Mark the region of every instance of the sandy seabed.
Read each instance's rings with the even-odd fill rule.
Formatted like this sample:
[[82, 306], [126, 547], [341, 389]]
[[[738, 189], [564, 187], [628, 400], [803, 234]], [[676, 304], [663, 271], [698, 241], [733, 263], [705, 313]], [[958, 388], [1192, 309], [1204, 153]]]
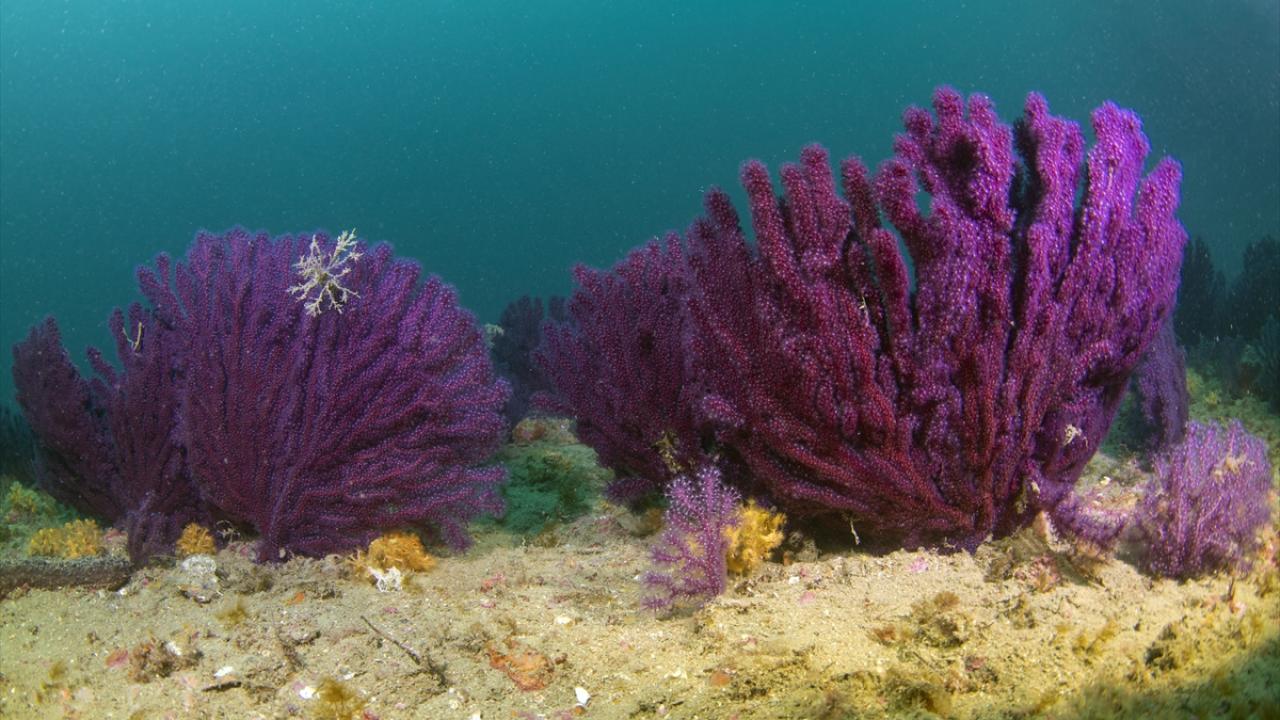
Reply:
[[1240, 578], [1220, 575], [1189, 582], [1150, 579], [1124, 559], [1085, 560], [1034, 529], [971, 554], [823, 552], [801, 544], [702, 608], [660, 617], [640, 606], [651, 538], [639, 536], [637, 516], [601, 502], [587, 515], [526, 542], [491, 526], [480, 529], [475, 547], [407, 580], [399, 591], [380, 591], [338, 558], [255, 565], [248, 542], [234, 542], [216, 555], [216, 582], [171, 563], [140, 569], [120, 588], [15, 589], [0, 604], [0, 716], [7, 718], [435, 718], [446, 719], [568, 718], [1155, 717], [1280, 717], [1280, 585], [1273, 559]]

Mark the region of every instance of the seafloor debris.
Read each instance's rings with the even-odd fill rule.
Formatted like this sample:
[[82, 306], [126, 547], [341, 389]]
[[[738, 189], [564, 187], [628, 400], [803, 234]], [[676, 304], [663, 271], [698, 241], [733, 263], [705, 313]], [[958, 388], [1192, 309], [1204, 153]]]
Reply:
[[554, 670], [554, 661], [543, 654], [518, 642], [513, 638], [509, 638], [503, 643], [508, 652], [504, 652], [491, 643], [486, 649], [491, 666], [505, 673], [521, 691], [535, 691], [544, 689], [550, 684]]
[[179, 670], [195, 666], [201, 657], [200, 652], [190, 647], [185, 648], [173, 641], [160, 642], [153, 637], [129, 650], [128, 679], [133, 682], [145, 683], [157, 678], [164, 678]]
[[220, 595], [219, 580], [216, 574], [217, 568], [217, 562], [214, 557], [207, 555], [192, 555], [181, 562], [179, 566], [181, 573], [178, 579], [178, 587], [182, 594], [201, 604], [207, 604]]
[[132, 572], [132, 566], [128, 558], [115, 556], [81, 558], [73, 560], [58, 560], [43, 558], [0, 559], [0, 598], [17, 588], [44, 589], [74, 586], [115, 590], [128, 582]]

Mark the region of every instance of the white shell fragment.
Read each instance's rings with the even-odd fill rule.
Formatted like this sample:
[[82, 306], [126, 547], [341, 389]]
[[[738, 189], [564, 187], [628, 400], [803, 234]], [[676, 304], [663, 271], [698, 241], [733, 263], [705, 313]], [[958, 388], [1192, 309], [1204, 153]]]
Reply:
[[178, 588], [182, 594], [202, 604], [210, 602], [219, 595], [219, 581], [216, 574], [217, 566], [216, 558], [209, 555], [192, 555], [181, 562], [179, 566], [180, 570], [178, 581]]
[[402, 590], [403, 585], [403, 576], [399, 568], [393, 567], [384, 572], [371, 566], [368, 570], [375, 578], [378, 592], [389, 592]]

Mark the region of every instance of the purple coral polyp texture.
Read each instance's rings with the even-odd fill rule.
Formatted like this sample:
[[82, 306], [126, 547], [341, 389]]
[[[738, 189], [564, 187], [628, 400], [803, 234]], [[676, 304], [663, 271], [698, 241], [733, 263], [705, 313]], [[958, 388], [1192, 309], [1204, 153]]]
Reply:
[[1184, 441], [1156, 459], [1152, 485], [1136, 509], [1134, 523], [1142, 540], [1146, 568], [1155, 574], [1175, 578], [1187, 578], [1240, 565], [1257, 540], [1257, 532], [1270, 518], [1269, 498], [1271, 471], [1264, 440], [1247, 433], [1238, 420], [1227, 426], [1189, 422]]
[[[934, 98], [934, 114], [910, 108], [893, 156], [872, 179], [860, 160], [851, 157], [840, 166], [845, 197], [838, 196], [825, 149], [813, 145], [780, 171], [783, 193], [778, 199], [763, 164], [749, 161], [741, 170], [757, 244], [751, 249], [725, 193], [713, 190], [706, 199], [707, 215], [690, 230], [688, 253], [695, 280], [689, 340], [708, 392], [702, 410], [721, 426], [720, 440], [790, 513], [850, 513], [862, 534], [905, 544], [973, 548], [989, 535], [1005, 535], [1064, 500], [1109, 427], [1129, 375], [1172, 308], [1185, 233], [1175, 217], [1181, 170], [1168, 158], [1142, 179], [1148, 144], [1136, 115], [1107, 103], [1092, 114], [1096, 142], [1085, 157], [1083, 134], [1074, 123], [1050, 115], [1044, 98], [1032, 93], [1016, 129], [1000, 123], [988, 98], [942, 88]], [[914, 285], [898, 243], [910, 253]], [[921, 190], [929, 196], [927, 214], [917, 202]]]

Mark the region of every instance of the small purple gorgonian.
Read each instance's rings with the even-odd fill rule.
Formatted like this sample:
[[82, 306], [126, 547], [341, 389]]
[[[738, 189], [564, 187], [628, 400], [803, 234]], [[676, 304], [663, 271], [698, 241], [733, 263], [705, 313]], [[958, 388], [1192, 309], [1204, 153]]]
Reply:
[[[307, 255], [301, 256], [294, 266], [303, 282], [288, 288], [288, 292], [297, 296], [298, 300], [307, 300], [314, 291], [315, 295], [304, 306], [309, 316], [316, 317], [325, 309], [333, 309], [340, 313], [350, 298], [359, 296], [356, 292], [342, 285], [340, 280], [350, 272], [354, 263], [363, 255], [355, 250], [358, 239], [354, 229], [344, 232], [338, 237], [332, 250], [326, 253], [319, 243], [319, 235], [313, 235]], [[327, 308], [321, 306], [327, 299]]]
[[651, 557], [658, 570], [644, 574], [644, 582], [653, 592], [642, 601], [645, 606], [655, 610], [670, 610], [679, 600], [699, 605], [724, 592], [728, 577], [727, 556], [731, 542], [729, 531], [740, 522], [739, 509], [740, 498], [737, 492], [722, 482], [719, 469], [713, 466], [704, 466], [698, 470], [695, 477], [681, 476], [671, 482], [667, 493], [669, 504], [664, 517], [664, 529], [651, 551]]
[[1151, 488], [1136, 509], [1136, 523], [1145, 547], [1147, 570], [1164, 577], [1186, 578], [1239, 566], [1256, 542], [1258, 529], [1271, 517], [1268, 499], [1271, 472], [1264, 441], [1246, 432], [1238, 419], [1226, 426], [1188, 422], [1185, 440], [1157, 459]]

